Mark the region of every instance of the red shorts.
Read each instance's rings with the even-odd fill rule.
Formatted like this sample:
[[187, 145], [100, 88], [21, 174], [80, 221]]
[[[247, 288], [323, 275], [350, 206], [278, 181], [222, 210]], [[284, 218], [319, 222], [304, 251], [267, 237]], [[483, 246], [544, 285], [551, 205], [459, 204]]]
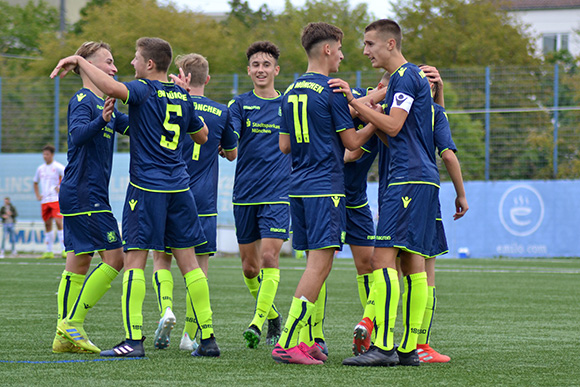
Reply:
[[45, 203], [41, 204], [41, 208], [42, 218], [45, 222], [52, 218], [62, 218], [62, 216], [60, 212], [59, 202], [48, 202], [50, 203]]

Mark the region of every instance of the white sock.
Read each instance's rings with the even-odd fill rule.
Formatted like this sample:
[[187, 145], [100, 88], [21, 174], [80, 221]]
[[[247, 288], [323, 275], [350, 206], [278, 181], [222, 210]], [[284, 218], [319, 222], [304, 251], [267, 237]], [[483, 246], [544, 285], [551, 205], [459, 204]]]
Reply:
[[65, 250], [64, 243], [64, 241], [63, 230], [58, 230], [57, 233], [59, 241], [60, 241], [61, 249], [63, 251]]
[[53, 251], [54, 235], [54, 231], [50, 231], [45, 233], [45, 242], [47, 246], [47, 252], [51, 252]]

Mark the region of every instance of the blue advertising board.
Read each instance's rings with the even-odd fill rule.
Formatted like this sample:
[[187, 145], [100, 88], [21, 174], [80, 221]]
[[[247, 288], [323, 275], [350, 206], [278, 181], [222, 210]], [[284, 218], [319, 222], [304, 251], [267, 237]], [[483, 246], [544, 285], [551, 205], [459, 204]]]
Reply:
[[[551, 181], [507, 181], [487, 182], [477, 181], [464, 183], [470, 208], [464, 218], [453, 221], [455, 195], [453, 185], [448, 182], [442, 183], [440, 197], [443, 221], [449, 245], [449, 253], [444, 257], [457, 257], [461, 256], [484, 257], [580, 257], [580, 207], [575, 205], [574, 198], [580, 197], [580, 180], [555, 180]], [[19, 222], [40, 220], [40, 206], [34, 195], [32, 180], [37, 167], [43, 162], [41, 154], [0, 154], [0, 196], [10, 196], [19, 212]], [[231, 199], [234, 177], [235, 163], [220, 158], [220, 175], [218, 187], [218, 225], [234, 227]], [[120, 220], [128, 181], [129, 154], [119, 153], [114, 156], [110, 190], [110, 198], [115, 216]], [[368, 190], [369, 202], [376, 218], [378, 183], [369, 183]], [[56, 154], [55, 159], [66, 165], [66, 154]], [[348, 255], [348, 249], [342, 255]]]

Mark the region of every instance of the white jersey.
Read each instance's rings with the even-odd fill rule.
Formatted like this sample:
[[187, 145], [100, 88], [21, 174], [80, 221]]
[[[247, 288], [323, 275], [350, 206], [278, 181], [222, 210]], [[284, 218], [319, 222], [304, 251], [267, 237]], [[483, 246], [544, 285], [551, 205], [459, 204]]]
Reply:
[[61, 181], [64, 175], [64, 171], [65, 167], [57, 161], [53, 161], [50, 165], [45, 163], [39, 166], [34, 177], [33, 182], [39, 184], [42, 198], [40, 203], [58, 202], [59, 198], [58, 193]]

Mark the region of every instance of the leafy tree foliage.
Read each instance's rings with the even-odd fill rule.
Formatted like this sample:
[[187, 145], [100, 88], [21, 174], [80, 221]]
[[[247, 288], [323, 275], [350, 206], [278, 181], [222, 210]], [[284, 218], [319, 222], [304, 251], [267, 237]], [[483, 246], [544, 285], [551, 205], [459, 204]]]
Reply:
[[44, 1], [35, 2], [31, 1], [24, 6], [15, 6], [11, 5], [5, 1], [0, 1], [0, 46], [0, 64], [0, 76], [4, 76], [17, 73], [20, 69], [25, 68], [32, 58], [39, 56], [40, 36], [47, 31], [56, 32], [59, 27], [59, 19], [58, 14], [55, 8], [50, 6]]
[[394, 4], [395, 18], [404, 30], [403, 51], [408, 54], [408, 59], [415, 63], [419, 62], [435, 64], [449, 68], [474, 65], [531, 65], [539, 62], [533, 55], [533, 45], [532, 40], [525, 31], [523, 26], [499, 8], [499, 2], [484, 0], [421, 0], [415, 1], [399, 0]]

